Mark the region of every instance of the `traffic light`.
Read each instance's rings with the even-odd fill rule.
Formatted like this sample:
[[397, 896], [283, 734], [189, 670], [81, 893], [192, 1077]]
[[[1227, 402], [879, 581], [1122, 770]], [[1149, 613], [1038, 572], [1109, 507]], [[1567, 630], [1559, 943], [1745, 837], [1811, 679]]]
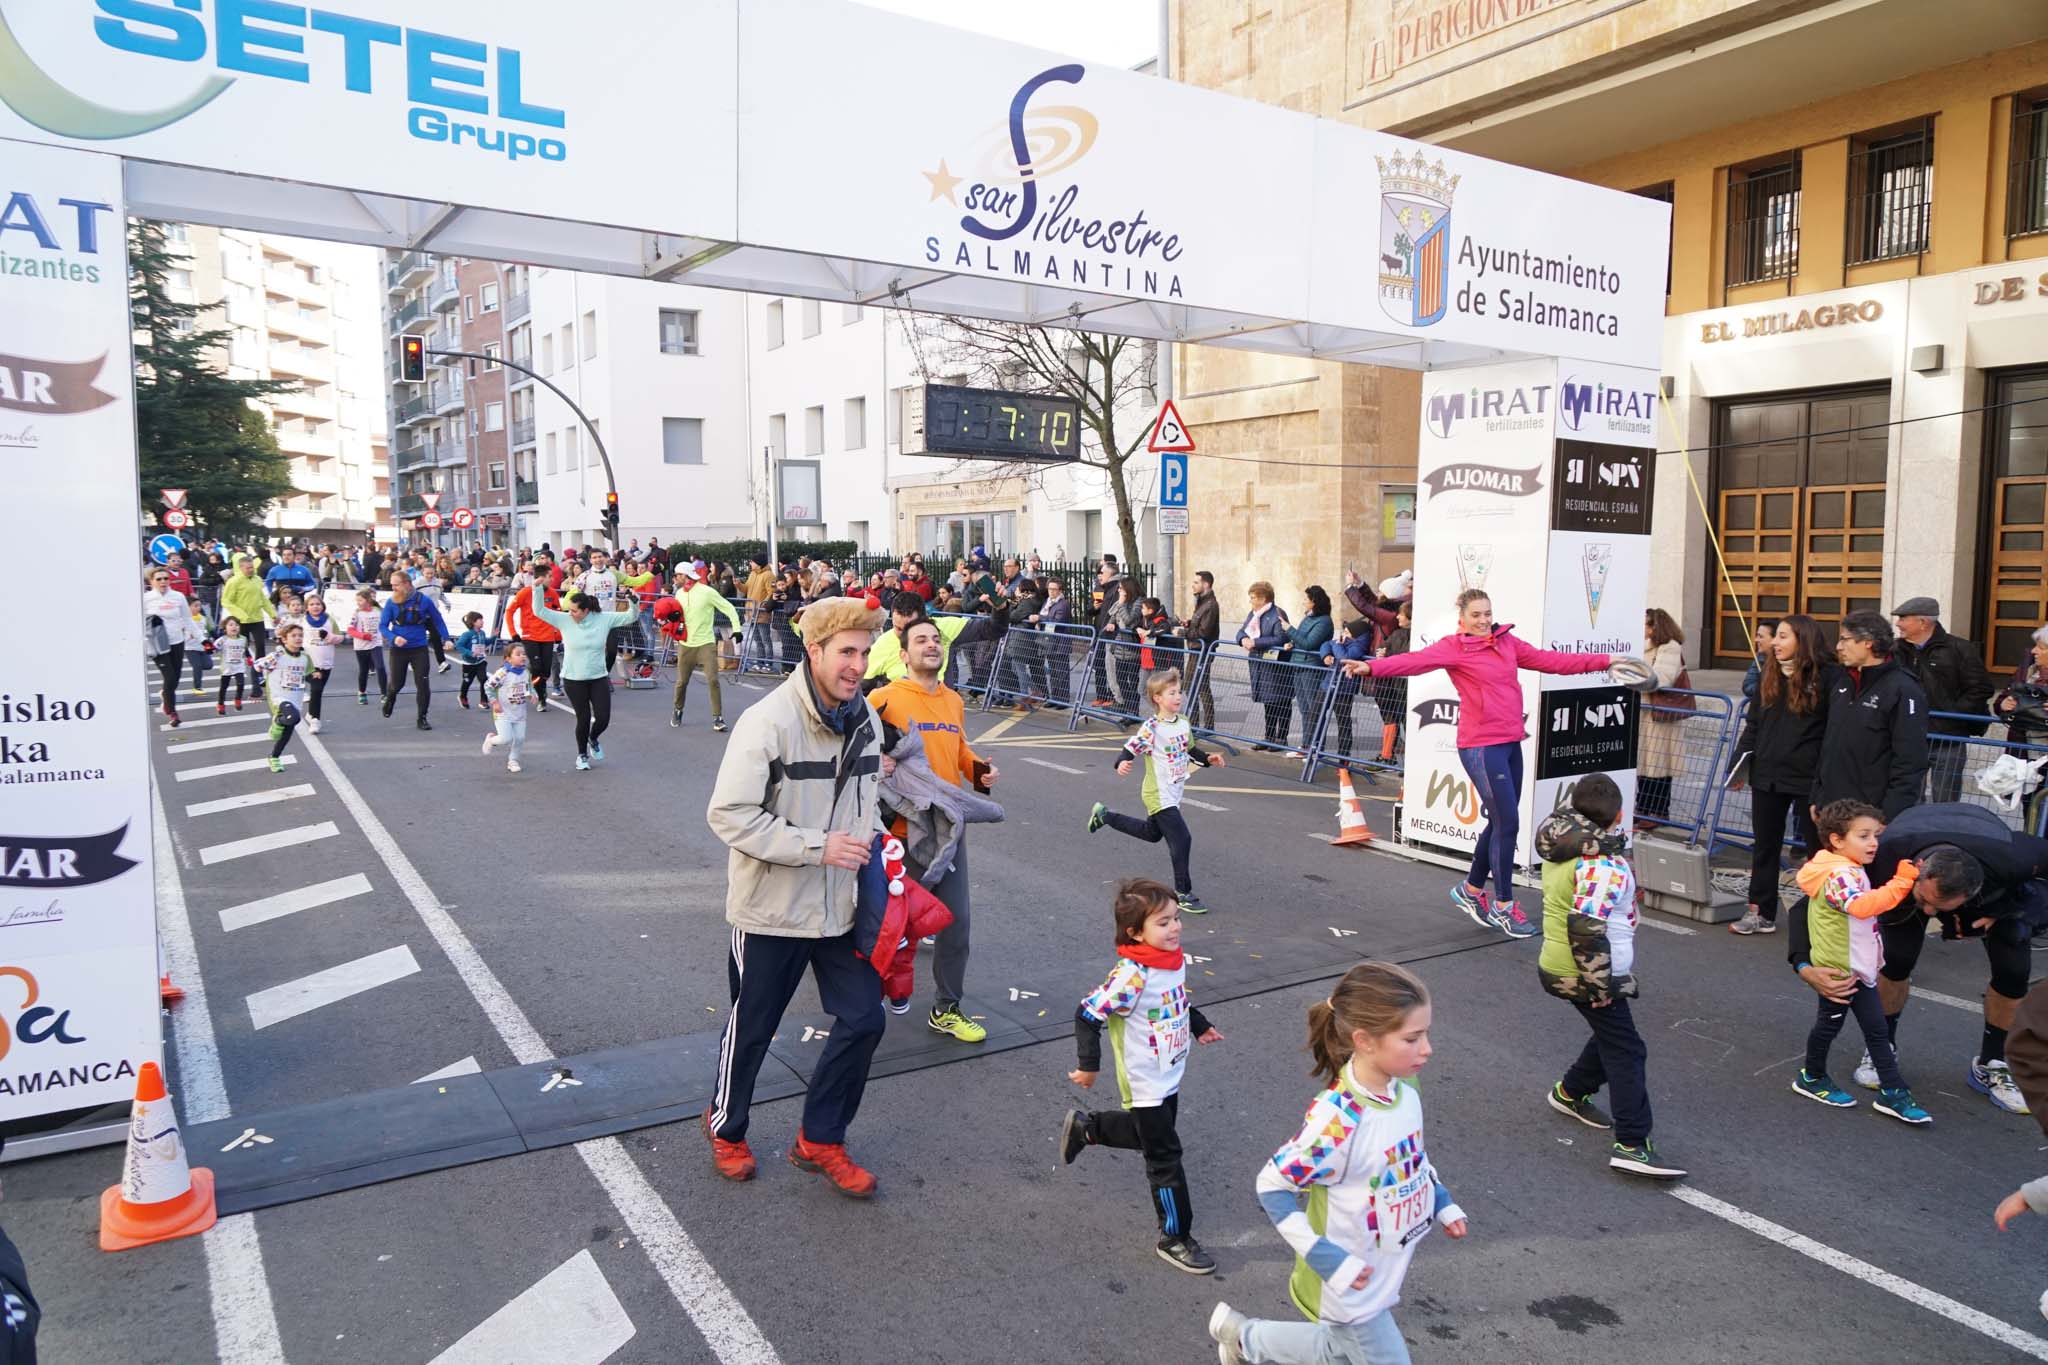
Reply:
[[619, 500], [617, 492], [607, 492], [603, 514], [605, 524], [612, 538], [616, 540], [620, 524]]
[[422, 338], [408, 335], [401, 339], [401, 379], [405, 382], [422, 382], [424, 378], [424, 342]]

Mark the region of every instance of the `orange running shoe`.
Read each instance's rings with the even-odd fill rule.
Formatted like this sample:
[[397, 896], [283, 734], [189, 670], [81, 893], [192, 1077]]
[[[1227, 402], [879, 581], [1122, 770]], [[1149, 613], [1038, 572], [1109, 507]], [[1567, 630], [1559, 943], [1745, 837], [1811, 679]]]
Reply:
[[711, 1111], [708, 1107], [702, 1118], [703, 1129], [710, 1143], [717, 1173], [726, 1179], [741, 1182], [753, 1179], [758, 1171], [755, 1160], [745, 1140], [729, 1141], [717, 1137], [710, 1127]]
[[871, 1197], [877, 1188], [877, 1179], [850, 1159], [843, 1144], [820, 1144], [808, 1142], [801, 1132], [789, 1153], [790, 1163], [799, 1169], [825, 1175], [839, 1192], [850, 1197], [864, 1199]]

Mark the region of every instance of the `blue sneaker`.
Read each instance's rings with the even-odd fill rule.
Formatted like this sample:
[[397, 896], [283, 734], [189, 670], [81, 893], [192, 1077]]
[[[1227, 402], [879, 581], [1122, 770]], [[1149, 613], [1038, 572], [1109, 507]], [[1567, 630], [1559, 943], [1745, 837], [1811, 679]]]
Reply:
[[590, 746], [590, 757], [595, 761], [602, 761], [605, 757], [600, 743], [592, 739]]
[[1931, 1123], [1933, 1117], [1914, 1100], [1910, 1090], [1903, 1088], [1880, 1089], [1878, 1098], [1873, 1103], [1873, 1108], [1878, 1112], [1912, 1125], [1925, 1125]]
[[1482, 928], [1496, 927], [1491, 917], [1491, 902], [1484, 889], [1474, 892], [1462, 882], [1453, 886], [1450, 893], [1452, 903]]
[[1492, 904], [1487, 913], [1487, 922], [1505, 934], [1508, 938], [1517, 940], [1529, 938], [1537, 933], [1537, 927], [1521, 909], [1517, 901], [1511, 900]]
[[1802, 1068], [1796, 1075], [1792, 1085], [1795, 1092], [1831, 1107], [1843, 1108], [1854, 1107], [1857, 1102], [1853, 1096], [1840, 1088], [1824, 1073], [1819, 1076], [1812, 1076]]

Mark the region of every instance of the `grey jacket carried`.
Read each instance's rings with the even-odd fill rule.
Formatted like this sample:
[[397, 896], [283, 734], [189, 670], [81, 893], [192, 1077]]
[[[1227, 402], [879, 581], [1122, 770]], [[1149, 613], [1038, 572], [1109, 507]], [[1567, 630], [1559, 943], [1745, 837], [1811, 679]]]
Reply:
[[881, 799], [885, 810], [905, 819], [904, 844], [907, 864], [918, 871], [918, 880], [928, 888], [936, 886], [953, 863], [967, 824], [1000, 822], [1006, 817], [1000, 804], [970, 788], [937, 777], [930, 768], [921, 737], [913, 730], [902, 734], [890, 756], [896, 760], [895, 771], [881, 782]]
[[859, 873], [822, 864], [827, 832], [848, 833], [866, 842], [879, 830], [879, 745], [882, 726], [872, 707], [860, 698], [848, 733], [841, 735], [824, 720], [807, 662], [769, 695], [740, 714], [723, 757], [706, 814], [712, 832], [729, 847], [727, 921], [744, 932], [799, 938], [834, 937], [852, 930]]

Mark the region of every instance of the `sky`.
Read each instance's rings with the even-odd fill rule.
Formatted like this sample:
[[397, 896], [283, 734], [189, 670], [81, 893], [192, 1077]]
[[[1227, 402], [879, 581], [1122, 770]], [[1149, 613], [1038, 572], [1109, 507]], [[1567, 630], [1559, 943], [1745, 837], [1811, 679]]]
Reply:
[[872, 7], [1042, 48], [1089, 62], [1133, 66], [1154, 56], [1158, 46], [1158, 0], [860, 0]]

